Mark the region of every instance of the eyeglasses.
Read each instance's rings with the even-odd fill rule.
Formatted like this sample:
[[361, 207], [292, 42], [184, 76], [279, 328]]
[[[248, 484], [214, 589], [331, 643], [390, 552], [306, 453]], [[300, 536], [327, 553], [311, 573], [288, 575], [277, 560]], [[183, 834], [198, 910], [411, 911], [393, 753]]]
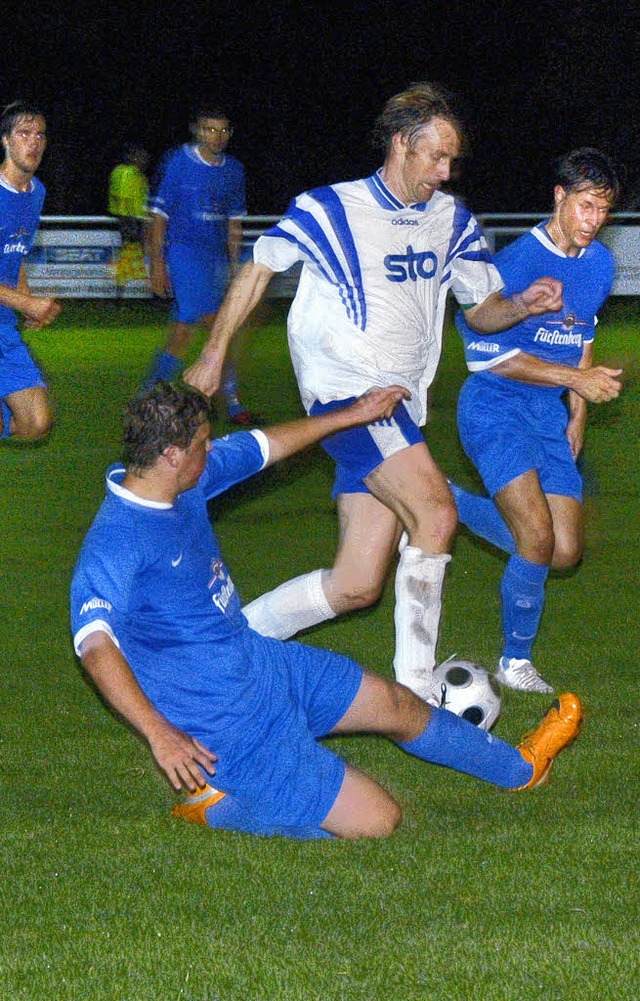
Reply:
[[233, 133], [233, 129], [229, 127], [198, 126], [198, 131], [207, 133], [212, 135], [219, 136], [229, 136]]

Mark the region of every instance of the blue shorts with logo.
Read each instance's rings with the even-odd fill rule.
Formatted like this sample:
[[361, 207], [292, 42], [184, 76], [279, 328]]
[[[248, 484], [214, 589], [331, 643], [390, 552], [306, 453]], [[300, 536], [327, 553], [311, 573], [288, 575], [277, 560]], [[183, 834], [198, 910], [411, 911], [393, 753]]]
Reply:
[[[424, 443], [423, 434], [409, 414], [404, 404], [400, 401], [391, 419], [381, 420], [371, 424], [341, 431], [324, 439], [321, 443], [322, 447], [336, 462], [336, 473], [332, 493], [334, 499], [341, 494], [370, 492], [364, 482], [365, 478], [386, 459], [398, 452], [417, 443]], [[311, 415], [319, 414], [349, 405], [355, 401], [355, 396], [347, 399], [323, 404], [315, 402], [310, 411]]]
[[175, 298], [174, 317], [176, 321], [190, 324], [200, 322], [203, 316], [217, 312], [223, 300], [228, 283], [229, 267], [227, 258], [204, 248], [179, 244], [169, 244], [166, 251], [166, 262]]
[[246, 705], [237, 706], [235, 712], [188, 730], [218, 756], [213, 785], [237, 798], [241, 805], [266, 824], [299, 827], [320, 825], [332, 808], [341, 789], [346, 769], [344, 762], [318, 739], [331, 731], [350, 707], [361, 685], [363, 670], [358, 664], [345, 656], [292, 641], [282, 642], [247, 630], [243, 636], [246, 670], [251, 676], [259, 693], [257, 701], [252, 697], [253, 709], [247, 712]]
[[478, 470], [489, 494], [493, 497], [512, 480], [533, 469], [537, 471], [541, 487], [545, 494], [555, 494], [582, 500], [583, 484], [566, 435], [568, 413], [560, 391], [527, 385], [499, 376], [480, 373], [468, 378], [461, 389], [458, 400], [458, 431], [465, 451]]
[[38, 367], [34, 361], [16, 326], [9, 324], [0, 324], [0, 398], [5, 398], [14, 393], [37, 387], [46, 388], [46, 384]]

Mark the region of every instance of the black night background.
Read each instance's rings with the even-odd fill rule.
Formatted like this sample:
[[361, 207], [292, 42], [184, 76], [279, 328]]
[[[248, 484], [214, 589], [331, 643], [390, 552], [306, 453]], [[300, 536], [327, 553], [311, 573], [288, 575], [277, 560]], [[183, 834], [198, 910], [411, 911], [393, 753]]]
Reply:
[[207, 101], [228, 107], [237, 128], [230, 149], [246, 166], [250, 214], [280, 214], [294, 194], [308, 187], [370, 174], [382, 160], [369, 141], [370, 128], [384, 100], [414, 80], [436, 80], [457, 93], [471, 136], [471, 150], [462, 174], [461, 189], [473, 211], [546, 211], [551, 163], [557, 156], [578, 145], [600, 145], [626, 168], [627, 181], [621, 207], [637, 209], [640, 100], [636, 63], [640, 8], [611, 2], [606, 5], [562, 0], [529, 4], [503, 0], [491, 2], [370, 2], [334, 3], [288, 2], [142, 3], [22, 5], [5, 22], [5, 50], [0, 95], [3, 105], [19, 97], [38, 101], [47, 113], [51, 141], [40, 174], [48, 189], [46, 214], [105, 213], [108, 173], [121, 157], [123, 145], [132, 140], [147, 146], [155, 163], [164, 150], [188, 139], [187, 125], [192, 107]]

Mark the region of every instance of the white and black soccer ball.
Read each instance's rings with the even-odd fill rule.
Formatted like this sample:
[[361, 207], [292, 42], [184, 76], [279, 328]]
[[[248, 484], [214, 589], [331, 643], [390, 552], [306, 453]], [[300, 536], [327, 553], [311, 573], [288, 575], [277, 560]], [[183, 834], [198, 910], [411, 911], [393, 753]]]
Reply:
[[491, 729], [499, 717], [501, 706], [500, 688], [494, 676], [481, 666], [473, 662], [451, 658], [435, 668], [433, 674], [435, 695], [438, 699], [439, 705], [487, 731]]

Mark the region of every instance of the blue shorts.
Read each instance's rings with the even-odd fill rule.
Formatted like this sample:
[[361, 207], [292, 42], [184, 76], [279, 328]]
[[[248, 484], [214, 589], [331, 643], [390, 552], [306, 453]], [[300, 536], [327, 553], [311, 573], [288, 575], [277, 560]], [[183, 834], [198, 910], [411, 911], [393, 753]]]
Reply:
[[[417, 443], [424, 443], [423, 433], [410, 416], [404, 404], [400, 401], [391, 419], [384, 419], [368, 425], [351, 428], [325, 438], [321, 443], [322, 447], [336, 461], [336, 474], [332, 491], [332, 498], [348, 493], [370, 493], [363, 480], [386, 459], [398, 452]], [[315, 402], [310, 411], [312, 415], [327, 412], [350, 404], [357, 398], [353, 397], [340, 401], [333, 401], [326, 404]]]
[[461, 441], [465, 451], [478, 470], [489, 494], [493, 497], [505, 486], [519, 476], [533, 469], [537, 471], [541, 487], [545, 494], [556, 494], [582, 501], [583, 485], [566, 436], [568, 413], [558, 392], [520, 384], [501, 376], [471, 376], [463, 385], [458, 401], [458, 427]]
[[23, 341], [17, 328], [10, 324], [0, 324], [0, 398], [5, 398], [14, 393], [37, 387], [46, 388], [46, 384], [26, 345]]
[[178, 244], [169, 244], [166, 251], [166, 260], [175, 298], [175, 321], [190, 324], [200, 322], [203, 316], [217, 312], [223, 300], [228, 283], [229, 269], [227, 257], [201, 248]]
[[339, 757], [318, 741], [330, 732], [352, 704], [362, 681], [362, 668], [347, 657], [318, 648], [263, 637], [248, 629], [244, 641], [247, 645], [246, 662], [260, 689], [260, 710], [247, 719], [240, 705], [231, 724], [192, 730], [192, 734], [218, 755], [214, 785], [233, 795], [248, 810], [267, 824], [301, 827], [321, 825], [333, 806], [343, 783], [346, 765]]

